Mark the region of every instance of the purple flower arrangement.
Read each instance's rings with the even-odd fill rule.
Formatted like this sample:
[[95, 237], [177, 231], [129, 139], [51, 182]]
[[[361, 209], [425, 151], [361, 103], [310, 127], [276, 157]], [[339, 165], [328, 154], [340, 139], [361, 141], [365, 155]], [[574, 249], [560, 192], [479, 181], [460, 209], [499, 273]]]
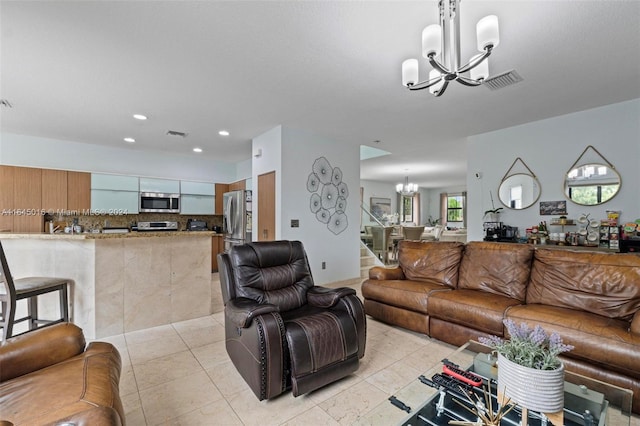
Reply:
[[520, 365], [531, 368], [542, 370], [552, 370], [558, 368], [561, 364], [558, 356], [562, 353], [572, 350], [573, 346], [564, 344], [561, 337], [556, 333], [548, 335], [540, 325], [536, 325], [533, 329], [529, 328], [524, 322], [518, 325], [511, 319], [505, 319], [503, 322], [507, 329], [510, 339], [506, 340], [496, 336], [484, 337], [479, 337], [479, 341], [501, 354], [508, 359]]

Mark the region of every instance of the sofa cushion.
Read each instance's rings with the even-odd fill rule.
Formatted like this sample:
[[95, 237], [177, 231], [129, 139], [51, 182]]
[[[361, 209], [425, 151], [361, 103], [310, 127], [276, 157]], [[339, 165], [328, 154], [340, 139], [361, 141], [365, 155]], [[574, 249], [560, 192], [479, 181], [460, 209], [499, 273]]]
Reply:
[[466, 245], [461, 261], [458, 284], [459, 289], [479, 290], [509, 297], [524, 302], [526, 295], [526, 289], [530, 275], [532, 258], [534, 249], [532, 245], [489, 242], [470, 242]]
[[458, 289], [449, 291], [435, 292], [429, 296], [429, 314], [432, 318], [436, 318], [499, 336], [503, 336], [503, 323], [504, 313], [509, 307], [521, 303], [516, 299], [477, 290]]
[[450, 290], [437, 282], [402, 280], [385, 280], [381, 281], [368, 279], [362, 285], [362, 293], [364, 298], [376, 301], [420, 313], [427, 314], [427, 305], [428, 295], [435, 290], [446, 291]]
[[399, 242], [399, 255], [398, 253], [399, 264], [407, 280], [426, 281], [453, 288], [457, 285], [458, 279], [458, 269], [464, 247], [464, 244], [456, 242], [423, 242], [403, 240]]
[[556, 332], [563, 338], [563, 342], [574, 346], [573, 350], [564, 354], [566, 357], [584, 360], [603, 367], [604, 369], [616, 371], [633, 377], [640, 378], [640, 352], [638, 348], [640, 344], [640, 336], [631, 333], [628, 328], [628, 321], [610, 318], [582, 311], [559, 307], [533, 304], [510, 307], [506, 313], [506, 317], [511, 319], [518, 323], [525, 322], [531, 327], [539, 325], [548, 333]]
[[527, 304], [539, 304], [576, 309], [610, 318], [630, 321], [635, 313], [640, 310], [640, 257], [634, 254], [588, 253], [566, 250], [539, 249], [535, 252], [530, 282], [527, 291]]

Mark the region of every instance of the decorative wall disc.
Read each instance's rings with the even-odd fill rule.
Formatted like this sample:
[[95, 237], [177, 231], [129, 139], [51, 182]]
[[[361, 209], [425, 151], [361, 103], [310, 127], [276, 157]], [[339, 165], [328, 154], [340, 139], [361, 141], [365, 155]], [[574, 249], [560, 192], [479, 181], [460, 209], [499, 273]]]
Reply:
[[312, 193], [310, 199], [310, 210], [319, 222], [326, 224], [328, 229], [336, 235], [344, 231], [348, 226], [347, 216], [345, 212], [347, 207], [347, 198], [349, 194], [348, 187], [346, 183], [342, 181], [343, 174], [340, 168], [333, 168], [329, 162], [325, 157], [320, 157], [313, 162], [312, 171], [307, 180], [306, 185], [307, 190]]

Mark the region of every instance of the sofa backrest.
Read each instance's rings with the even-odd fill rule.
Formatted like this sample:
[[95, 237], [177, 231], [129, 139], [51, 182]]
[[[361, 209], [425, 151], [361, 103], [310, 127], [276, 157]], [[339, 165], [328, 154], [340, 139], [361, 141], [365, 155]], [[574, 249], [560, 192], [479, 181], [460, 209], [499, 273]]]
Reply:
[[522, 244], [487, 242], [468, 242], [466, 246], [461, 261], [458, 284], [458, 289], [465, 289], [478, 290], [506, 296], [520, 301], [524, 303], [526, 296], [527, 285], [529, 280], [534, 249], [532, 245]]
[[399, 265], [405, 275], [406, 279], [418, 281], [425, 281], [453, 288], [457, 285], [458, 279], [458, 270], [464, 247], [463, 243], [455, 242], [424, 242], [405, 240], [399, 241]]
[[535, 252], [530, 282], [527, 291], [526, 303], [537, 303], [581, 310], [614, 319], [630, 320], [640, 308], [640, 256], [633, 254], [599, 253], [593, 252], [589, 253], [566, 250], [540, 249]]

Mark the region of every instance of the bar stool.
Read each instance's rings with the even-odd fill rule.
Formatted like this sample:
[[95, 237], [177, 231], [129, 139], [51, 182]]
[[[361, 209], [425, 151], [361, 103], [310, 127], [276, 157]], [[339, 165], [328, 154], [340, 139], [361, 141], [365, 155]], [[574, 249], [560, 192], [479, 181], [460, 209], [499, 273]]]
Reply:
[[[69, 321], [68, 296], [68, 287], [71, 283], [71, 279], [50, 277], [27, 277], [16, 279], [12, 278], [1, 242], [0, 243], [0, 302], [2, 310], [0, 320], [0, 326], [3, 330], [2, 341], [12, 337], [14, 324], [24, 321], [29, 321], [29, 331], [38, 328], [38, 324], [45, 326]], [[38, 310], [37, 295], [59, 291], [60, 313], [60, 318], [56, 320], [46, 320], [38, 317]], [[27, 299], [28, 316], [19, 319], [15, 319], [16, 301]]]

